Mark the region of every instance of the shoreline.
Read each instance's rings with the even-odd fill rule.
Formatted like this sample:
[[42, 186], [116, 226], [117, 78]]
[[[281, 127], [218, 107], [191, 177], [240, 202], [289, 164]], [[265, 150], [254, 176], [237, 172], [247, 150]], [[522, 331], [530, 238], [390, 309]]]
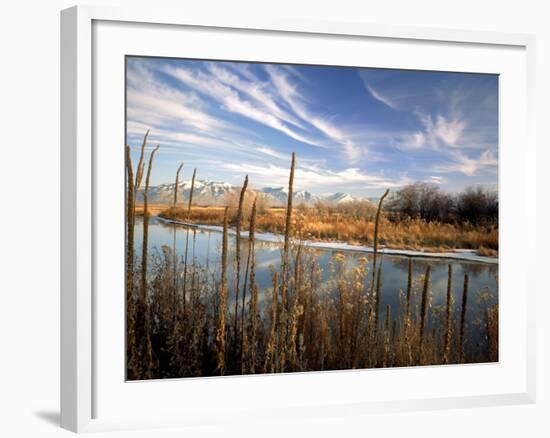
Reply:
[[[414, 250], [400, 249], [381, 247], [378, 252], [381, 254], [410, 257], [416, 257], [459, 260], [472, 262], [498, 265], [499, 261], [498, 258], [478, 255], [475, 250], [463, 249], [457, 249], [453, 251], [441, 252], [430, 252]], [[343, 242], [331, 241], [333, 242], [324, 242], [305, 240], [301, 243], [307, 247], [318, 249], [347, 251], [350, 252], [355, 252], [374, 253], [374, 247], [360, 245], [354, 245]], [[153, 217], [163, 223], [176, 225], [201, 230], [221, 233], [224, 227], [216, 225], [198, 224], [163, 218], [155, 215]], [[266, 232], [256, 232], [255, 236], [257, 240], [271, 243], [282, 244], [282, 235]], [[248, 231], [241, 231], [241, 238], [248, 238]], [[235, 229], [228, 229], [229, 235], [236, 235]]]

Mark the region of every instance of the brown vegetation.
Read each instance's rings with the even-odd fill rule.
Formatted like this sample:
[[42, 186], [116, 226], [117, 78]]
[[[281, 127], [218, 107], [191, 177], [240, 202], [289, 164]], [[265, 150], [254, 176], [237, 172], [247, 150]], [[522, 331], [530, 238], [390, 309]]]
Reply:
[[[406, 218], [399, 221], [391, 220], [382, 212], [380, 219], [379, 241], [384, 247], [392, 248], [441, 252], [456, 249], [474, 249], [481, 255], [493, 257], [498, 256], [498, 228], [491, 226], [474, 226], [470, 224], [460, 224], [433, 222], [428, 222], [422, 219], [412, 219]], [[364, 245], [373, 245], [375, 232], [375, 214], [356, 217], [351, 207], [313, 208], [299, 207], [295, 213], [302, 218], [303, 225], [302, 234], [305, 239], [324, 241], [342, 241], [353, 244]], [[271, 232], [283, 234], [285, 229], [286, 210], [282, 208], [268, 208], [258, 213], [256, 228], [258, 232]], [[189, 223], [222, 225], [224, 207], [195, 207], [189, 218]], [[183, 208], [172, 209], [165, 206], [163, 210], [158, 212], [159, 216], [170, 219], [175, 216], [180, 221], [186, 221], [186, 212]], [[231, 225], [236, 223], [237, 213], [233, 209], [233, 216], [230, 220]]]

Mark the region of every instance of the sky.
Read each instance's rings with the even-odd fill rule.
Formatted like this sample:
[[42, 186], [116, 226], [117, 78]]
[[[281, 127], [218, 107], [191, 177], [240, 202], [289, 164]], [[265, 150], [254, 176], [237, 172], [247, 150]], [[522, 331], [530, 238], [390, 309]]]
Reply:
[[362, 68], [128, 57], [126, 81], [127, 117], [127, 139], [135, 164], [144, 134], [150, 128], [148, 150], [160, 143], [151, 177], [151, 184], [173, 183], [178, 165], [184, 162], [183, 180], [190, 179], [193, 168], [197, 167], [197, 179], [227, 182], [239, 186], [247, 174], [251, 188], [287, 186], [291, 152], [296, 152], [295, 189], [320, 194], [343, 192], [365, 197], [379, 196], [387, 187], [394, 190], [407, 184], [420, 181], [438, 185], [443, 191], [456, 192], [479, 184], [496, 190], [498, 178], [498, 75]]

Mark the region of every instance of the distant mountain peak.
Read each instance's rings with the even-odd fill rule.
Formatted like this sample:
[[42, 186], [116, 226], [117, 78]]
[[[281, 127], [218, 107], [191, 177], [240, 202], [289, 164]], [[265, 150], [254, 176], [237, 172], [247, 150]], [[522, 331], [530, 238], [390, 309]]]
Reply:
[[[193, 195], [193, 202], [198, 205], [224, 205], [227, 201], [228, 196], [233, 196], [239, 193], [241, 188], [226, 182], [203, 179], [195, 180]], [[296, 205], [304, 204], [309, 206], [313, 206], [319, 202], [333, 205], [360, 201], [364, 201], [366, 198], [360, 198], [347, 193], [340, 192], [317, 195], [311, 193], [305, 190], [293, 191], [293, 200]], [[280, 186], [282, 187], [264, 187], [258, 190], [250, 189], [248, 191], [256, 193], [262, 196], [267, 205], [272, 206], [285, 206], [288, 199], [288, 187]], [[173, 199], [174, 183], [165, 183], [150, 188], [149, 193], [149, 198], [151, 203], [165, 204], [171, 204]], [[191, 187], [191, 179], [180, 181], [178, 185], [180, 200], [185, 200], [189, 198], [189, 194]], [[142, 199], [142, 191], [139, 192], [138, 201]]]

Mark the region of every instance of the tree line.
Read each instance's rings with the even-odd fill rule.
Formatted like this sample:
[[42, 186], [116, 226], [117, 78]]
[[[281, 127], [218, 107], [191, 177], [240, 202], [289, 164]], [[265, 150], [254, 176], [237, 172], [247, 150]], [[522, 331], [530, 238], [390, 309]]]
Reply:
[[469, 223], [476, 226], [485, 225], [493, 226], [498, 224], [498, 214], [499, 208], [498, 193], [480, 186], [472, 187], [467, 187], [464, 191], [453, 194], [441, 191], [438, 186], [422, 182], [417, 182], [406, 186], [395, 192], [388, 201], [386, 208], [390, 219], [399, 220], [408, 218], [417, 219], [422, 219], [428, 222], [461, 223]]

